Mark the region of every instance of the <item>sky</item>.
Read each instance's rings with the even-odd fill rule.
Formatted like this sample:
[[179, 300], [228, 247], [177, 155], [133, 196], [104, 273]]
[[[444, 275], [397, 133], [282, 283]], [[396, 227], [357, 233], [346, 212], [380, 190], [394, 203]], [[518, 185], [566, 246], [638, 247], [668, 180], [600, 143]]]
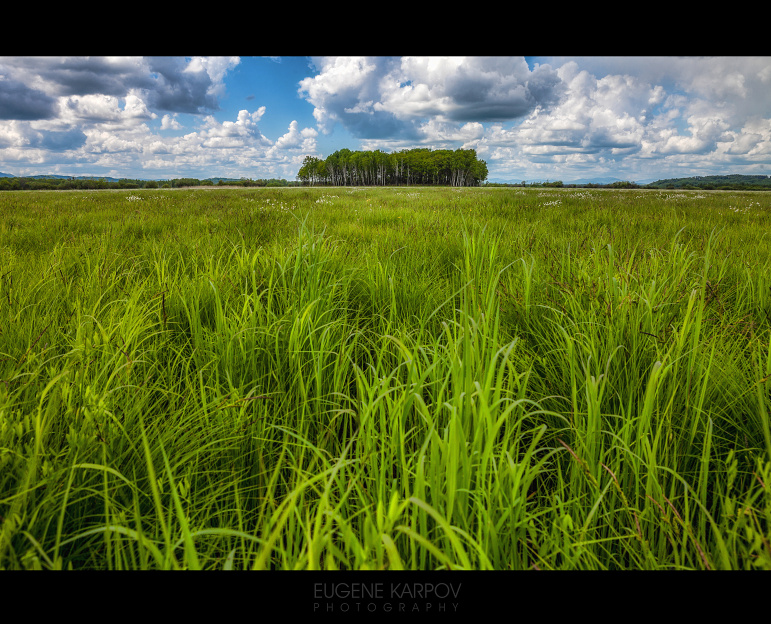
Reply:
[[226, 177], [294, 179], [306, 155], [325, 158], [338, 149], [395, 151], [418, 147], [437, 149], [473, 149], [488, 165], [489, 181], [618, 179], [642, 182], [668, 178], [736, 173], [771, 175], [771, 57], [654, 57], [650, 56], [536, 57], [281, 56], [277, 57], [42, 57], [0, 56], [0, 172], [17, 176], [45, 174], [151, 179]]

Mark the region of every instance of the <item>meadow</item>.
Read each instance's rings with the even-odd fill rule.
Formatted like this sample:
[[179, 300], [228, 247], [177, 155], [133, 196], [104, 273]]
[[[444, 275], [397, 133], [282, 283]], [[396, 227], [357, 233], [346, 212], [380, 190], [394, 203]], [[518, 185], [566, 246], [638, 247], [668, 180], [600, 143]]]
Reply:
[[771, 193], [763, 192], [414, 187], [372, 188], [299, 188], [4, 192], [0, 194], [0, 569], [417, 570], [672, 570], [771, 569]]

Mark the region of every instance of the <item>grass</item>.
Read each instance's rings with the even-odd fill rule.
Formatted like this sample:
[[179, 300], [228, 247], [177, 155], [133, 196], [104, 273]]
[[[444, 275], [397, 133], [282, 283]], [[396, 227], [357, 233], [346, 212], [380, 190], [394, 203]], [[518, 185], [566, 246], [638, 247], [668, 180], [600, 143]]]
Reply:
[[0, 563], [3, 569], [571, 569], [771, 569], [771, 252], [771, 195], [766, 193], [402, 187], [374, 189], [319, 188], [62, 192], [6, 192], [0, 195]]

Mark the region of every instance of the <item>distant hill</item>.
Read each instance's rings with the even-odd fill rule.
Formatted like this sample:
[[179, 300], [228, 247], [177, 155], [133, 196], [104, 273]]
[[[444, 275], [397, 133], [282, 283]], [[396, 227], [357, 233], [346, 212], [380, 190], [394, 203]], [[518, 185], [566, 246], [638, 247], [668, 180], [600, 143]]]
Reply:
[[[573, 185], [582, 186], [590, 184], [595, 185], [609, 185], [614, 183], [631, 182], [638, 185], [644, 185], [655, 180], [651, 179], [643, 180], [624, 180], [613, 177], [597, 177], [595, 178], [585, 178], [573, 180], [562, 180], [564, 185]], [[553, 183], [558, 179], [537, 179], [525, 180], [526, 185]], [[522, 181], [518, 180], [489, 179], [488, 182], [502, 184], [513, 184], [520, 185]]]
[[751, 188], [760, 189], [767, 188], [771, 191], [771, 177], [764, 175], [752, 175], [731, 174], [727, 175], [701, 176], [658, 180], [646, 185], [649, 188], [699, 188], [707, 190], [714, 189], [732, 189]]
[[[727, 175], [700, 176], [666, 179], [627, 180], [633, 184], [644, 188], [673, 189], [679, 189], [696, 188], [708, 190], [713, 189], [739, 190], [744, 189], [758, 190], [767, 189], [771, 190], [771, 176], [760, 175], [725, 174]], [[626, 180], [610, 177], [599, 177], [562, 181], [563, 185], [587, 186], [591, 185], [610, 186], [623, 184]], [[559, 180], [524, 180], [526, 185], [537, 185], [552, 186]], [[521, 185], [522, 180], [511, 180], [491, 179], [489, 183]]]

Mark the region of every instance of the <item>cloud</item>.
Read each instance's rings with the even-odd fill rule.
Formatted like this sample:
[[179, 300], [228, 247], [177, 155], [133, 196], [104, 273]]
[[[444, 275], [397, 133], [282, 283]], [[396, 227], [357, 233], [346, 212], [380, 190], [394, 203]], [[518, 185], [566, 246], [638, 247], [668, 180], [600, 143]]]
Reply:
[[81, 130], [74, 128], [59, 130], [40, 130], [33, 128], [28, 124], [18, 121], [13, 121], [0, 124], [0, 148], [19, 148], [29, 150], [47, 150], [58, 152], [77, 149], [83, 146], [88, 138]]
[[237, 149], [257, 145], [263, 148], [271, 144], [257, 129], [257, 122], [264, 112], [264, 107], [252, 115], [243, 110], [236, 121], [219, 123], [205, 116], [199, 131], [185, 137], [165, 139], [151, 131], [147, 123], [163, 115], [160, 125], [161, 130], [178, 130], [183, 127], [176, 116], [181, 113], [208, 114], [219, 109], [218, 99], [223, 95], [227, 73], [240, 62], [238, 57], [0, 57], [0, 157], [5, 162], [57, 166], [65, 161], [110, 167], [125, 166], [133, 159], [140, 167], [146, 154], [170, 154], [180, 157], [185, 149], [202, 150], [212, 156], [222, 149]]
[[129, 93], [122, 99], [112, 95], [98, 94], [77, 95], [60, 98], [61, 109], [60, 122], [87, 126], [109, 124], [115, 128], [120, 127], [129, 128], [148, 120], [156, 118], [156, 114], [150, 111], [141, 96], [136, 93]]
[[31, 88], [19, 81], [3, 77], [0, 81], [0, 119], [9, 120], [26, 120], [49, 119], [57, 115], [57, 101], [38, 89]]
[[244, 109], [240, 110], [235, 121], [218, 122], [213, 116], [207, 116], [204, 121], [204, 127], [197, 133], [204, 139], [204, 144], [228, 146], [245, 145], [255, 143], [265, 145], [271, 145], [270, 141], [260, 133], [257, 123], [266, 111], [264, 106], [252, 113]]
[[242, 108], [234, 120], [219, 121], [212, 116], [205, 117], [198, 129], [180, 137], [161, 137], [153, 135], [146, 137], [143, 142], [142, 161], [144, 168], [162, 171], [174, 167], [178, 170], [201, 168], [207, 171], [206, 175], [211, 175], [215, 172], [238, 177], [257, 177], [256, 170], [262, 177], [268, 169], [276, 177], [294, 178], [304, 154], [317, 152], [315, 140], [319, 133], [314, 128], [301, 128], [296, 120], [291, 123], [287, 132], [274, 142], [263, 135], [258, 124], [267, 111], [263, 106], [252, 112]]
[[[194, 114], [218, 110], [217, 85], [210, 74], [208, 66], [199, 56], [187, 62], [184, 58], [174, 57], [148, 57], [146, 61], [154, 81], [152, 88], [148, 90], [148, 102], [152, 108], [163, 111]], [[222, 66], [218, 64], [212, 68], [214, 76], [224, 75]]]
[[400, 117], [439, 116], [448, 120], [486, 122], [518, 119], [538, 107], [548, 107], [556, 103], [563, 93], [562, 80], [550, 66], [540, 66], [531, 71], [522, 57], [404, 57], [397, 71], [393, 71], [387, 83], [390, 87], [381, 106]]
[[[0, 75], [11, 81], [3, 89], [22, 93], [17, 85], [24, 85], [30, 95], [34, 95], [39, 107], [49, 104], [43, 111], [49, 110], [51, 101], [57, 98], [81, 98], [85, 96], [109, 96], [122, 99], [133, 93], [151, 108], [159, 111], [197, 114], [219, 110], [218, 99], [223, 93], [225, 75], [241, 61], [237, 57], [0, 57]], [[2, 117], [22, 119], [42, 118], [41, 112], [36, 112], [36, 116], [21, 116], [14, 110], [15, 117]]]
[[14, 150], [29, 145], [31, 141], [29, 125], [16, 120], [12, 121], [0, 123], [0, 149], [6, 149], [10, 148]]
[[326, 57], [312, 59], [318, 74], [301, 82], [299, 92], [313, 107], [319, 130], [329, 134], [338, 123], [359, 140], [363, 149], [398, 149], [420, 145], [436, 147], [474, 147], [479, 155], [489, 159], [490, 170], [509, 168], [534, 169], [552, 164], [581, 173], [585, 168], [613, 170], [678, 166], [684, 163], [719, 163], [719, 167], [752, 163], [768, 160], [769, 128], [768, 96], [771, 86], [771, 57], [643, 57], [543, 58], [529, 65], [522, 57]]
[[161, 127], [162, 130], [178, 130], [182, 128], [181, 124], [176, 120], [176, 114], [170, 115], [166, 114], [162, 116]]
[[293, 120], [290, 124], [288, 132], [277, 139], [275, 143], [274, 150], [291, 150], [298, 149], [308, 153], [316, 151], [316, 139], [318, 132], [311, 128], [306, 128], [301, 130], [297, 121]]
[[322, 133], [329, 133], [336, 123], [340, 123], [355, 136], [365, 139], [383, 138], [409, 140], [418, 140], [424, 137], [431, 122], [465, 124], [518, 119], [538, 108], [547, 108], [556, 104], [564, 94], [564, 86], [557, 72], [547, 65], [530, 70], [523, 58], [507, 57], [326, 57], [312, 60], [319, 73], [300, 82], [299, 94], [314, 106], [314, 116]]
[[[295, 120], [275, 144], [260, 131], [259, 123], [266, 111], [264, 106], [254, 111], [242, 110], [231, 120], [219, 121], [210, 115], [203, 118], [196, 129], [181, 136], [172, 136], [155, 132], [146, 124], [135, 119], [129, 123], [123, 118], [129, 108], [129, 116], [142, 108], [121, 107], [119, 99], [109, 96], [70, 96], [65, 100], [73, 104], [68, 123], [60, 120], [32, 122], [12, 121], [0, 122], [0, 161], [17, 168], [44, 167], [46, 172], [82, 166], [94, 175], [101, 169], [119, 171], [121, 175], [138, 175], [137, 169], [144, 170], [144, 177], [227, 175], [233, 177], [275, 177], [294, 178], [305, 153], [317, 153], [316, 139], [318, 132], [313, 128], [302, 128]], [[70, 123], [76, 114], [87, 115], [91, 120], [100, 119], [99, 123], [77, 126]], [[172, 115], [168, 114], [160, 121], [161, 128], [181, 127]]]
[[120, 135], [107, 130], [93, 130], [88, 133], [87, 144], [86, 146], [89, 154], [114, 154], [130, 152], [140, 154], [143, 150], [143, 142], [144, 134], [132, 135], [125, 133]]
[[489, 155], [491, 172], [499, 166], [516, 167], [532, 171], [536, 165], [559, 165], [562, 171], [574, 170], [578, 175], [587, 167], [620, 173], [626, 168], [639, 171], [657, 166], [662, 170], [685, 163], [718, 163], [721, 168], [729, 166], [731, 154], [758, 154], [765, 142], [768, 111], [760, 112], [771, 78], [768, 59], [746, 63], [743, 74], [737, 75], [739, 64], [723, 59], [654, 59], [647, 65], [643, 59], [615, 59], [571, 60], [549, 59], [560, 77], [564, 88], [558, 101], [550, 106], [535, 108], [522, 122], [492, 124], [478, 142], [478, 153]]
[[0, 57], [0, 72], [13, 76], [18, 80], [31, 83], [31, 86], [53, 97], [77, 95], [98, 94], [122, 96], [132, 89], [153, 87], [146, 63], [141, 57], [56, 57]]
[[81, 147], [86, 143], [87, 137], [81, 130], [74, 128], [69, 130], [48, 132], [41, 135], [38, 146], [44, 149], [55, 151], [75, 150]]
[[568, 153], [577, 149], [587, 152], [602, 150], [639, 148], [644, 134], [644, 128], [641, 119], [650, 103], [661, 96], [656, 89], [629, 76], [606, 76], [599, 79], [585, 71], [578, 71], [574, 64], [560, 68], [559, 73], [564, 79], [565, 91], [560, 103], [546, 112], [537, 111], [530, 115], [515, 134], [522, 144], [530, 146], [548, 146], [564, 148], [561, 153]]
[[755, 118], [750, 120], [738, 131], [731, 133], [733, 140], [727, 148], [726, 153], [730, 155], [735, 155], [746, 156], [750, 158], [767, 157], [771, 154], [771, 119], [759, 119]]
[[312, 64], [321, 71], [318, 75], [300, 81], [298, 93], [314, 106], [314, 117], [321, 132], [326, 134], [332, 131], [335, 123], [340, 122], [356, 136], [364, 138], [389, 137], [399, 136], [412, 130], [389, 112], [375, 109], [373, 105], [379, 98], [379, 83], [383, 75], [387, 72], [395, 60], [383, 57], [336, 57], [313, 59]]

